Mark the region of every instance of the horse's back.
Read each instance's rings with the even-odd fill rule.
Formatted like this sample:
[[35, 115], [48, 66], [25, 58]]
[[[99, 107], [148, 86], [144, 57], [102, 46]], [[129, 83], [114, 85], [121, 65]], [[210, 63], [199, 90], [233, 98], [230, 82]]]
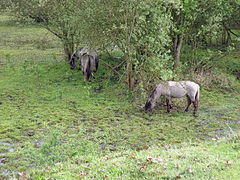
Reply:
[[97, 57], [97, 53], [94, 51], [90, 50], [88, 53], [88, 55], [90, 55], [94, 57], [95, 59]]
[[83, 56], [85, 54], [89, 55], [95, 58], [98, 57], [96, 52], [92, 50], [89, 50], [85, 48], [80, 48], [82, 49], [77, 50], [77, 53], [79, 57]]
[[82, 48], [78, 50], [77, 50], [76, 54], [77, 53], [79, 57], [83, 56], [83, 55], [88, 53], [88, 50], [86, 48]]
[[187, 91], [187, 94], [190, 99], [194, 102], [197, 96], [198, 94], [199, 96], [200, 87], [197, 83], [190, 81], [181, 81], [182, 84], [184, 84]]
[[169, 81], [161, 83], [157, 86], [159, 90], [160, 92], [161, 90], [161, 94], [167, 97], [181, 98], [182, 97], [186, 95], [190, 97], [193, 101], [195, 98], [196, 94], [199, 90], [199, 85], [191, 81]]
[[181, 81], [180, 83], [186, 84], [185, 85], [186, 87], [195, 91], [199, 91], [200, 87], [197, 83], [190, 81]]
[[162, 90], [163, 94], [166, 94], [164, 95], [172, 97], [176, 98], [180, 98], [186, 95], [186, 92], [182, 85], [178, 82], [172, 81], [168, 81], [167, 84], [163, 83], [162, 86]]

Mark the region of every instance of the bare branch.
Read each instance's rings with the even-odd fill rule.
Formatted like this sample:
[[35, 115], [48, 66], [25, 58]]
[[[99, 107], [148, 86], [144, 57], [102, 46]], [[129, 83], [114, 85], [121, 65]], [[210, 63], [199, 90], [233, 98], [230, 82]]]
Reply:
[[59, 39], [63, 39], [63, 36], [62, 36], [58, 34], [52, 30], [47, 26], [43, 25], [41, 25], [42, 27], [46, 29], [53, 34], [59, 38]]

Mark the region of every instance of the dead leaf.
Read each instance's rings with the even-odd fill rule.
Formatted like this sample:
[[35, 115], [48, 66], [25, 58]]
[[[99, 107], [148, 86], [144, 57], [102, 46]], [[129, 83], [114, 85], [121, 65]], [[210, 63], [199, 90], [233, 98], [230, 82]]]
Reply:
[[226, 161], [226, 165], [227, 167], [231, 167], [231, 163], [233, 162], [230, 161]]
[[181, 177], [181, 175], [177, 175], [176, 178], [176, 179], [180, 179]]
[[20, 180], [29, 180], [29, 178], [27, 176], [26, 172], [21, 172], [17, 173], [17, 179]]
[[50, 168], [45, 168], [45, 172], [50, 172]]
[[87, 175], [83, 173], [80, 173], [79, 177], [80, 175], [80, 179], [81, 178], [85, 177]]
[[144, 148], [145, 150], [149, 150], [151, 148], [149, 146], [145, 146]]
[[193, 171], [192, 167], [188, 167], [187, 170], [189, 173], [193, 173]]
[[145, 164], [140, 167], [140, 171], [147, 168], [147, 165]]
[[55, 162], [55, 166], [61, 166], [63, 164], [60, 162], [56, 163]]

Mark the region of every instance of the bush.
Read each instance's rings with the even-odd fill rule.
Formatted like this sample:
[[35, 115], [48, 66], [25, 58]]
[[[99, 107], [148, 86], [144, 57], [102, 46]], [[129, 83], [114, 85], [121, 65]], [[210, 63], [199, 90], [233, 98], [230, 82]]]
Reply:
[[187, 46], [183, 48], [182, 57], [182, 66], [175, 71], [175, 79], [179, 80], [183, 79], [187, 80], [191, 80], [195, 82], [208, 89], [215, 88], [231, 89], [234, 84], [234, 80], [233, 76], [229, 75], [228, 73], [236, 72], [236, 69], [240, 69], [240, 62], [239, 64], [235, 61], [229, 60], [229, 56], [222, 53], [222, 51], [216, 50], [193, 49]]

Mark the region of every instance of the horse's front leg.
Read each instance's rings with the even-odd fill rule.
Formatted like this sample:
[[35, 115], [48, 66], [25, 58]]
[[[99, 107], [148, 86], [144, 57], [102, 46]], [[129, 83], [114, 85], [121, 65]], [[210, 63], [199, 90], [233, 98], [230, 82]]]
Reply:
[[167, 98], [166, 98], [167, 112], [169, 113], [171, 108], [170, 101], [170, 97], [169, 99]]

